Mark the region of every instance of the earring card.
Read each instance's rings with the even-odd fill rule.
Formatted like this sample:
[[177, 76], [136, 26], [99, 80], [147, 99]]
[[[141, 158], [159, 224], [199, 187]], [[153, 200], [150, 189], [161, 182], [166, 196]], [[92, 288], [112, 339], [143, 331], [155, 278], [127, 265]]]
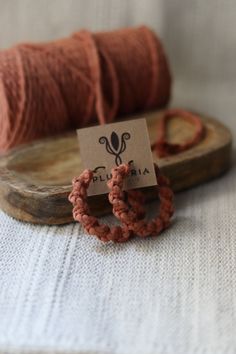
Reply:
[[88, 196], [95, 195], [104, 194], [108, 192], [107, 182], [111, 177], [111, 169], [123, 163], [129, 163], [131, 168], [129, 175], [124, 182], [124, 190], [146, 187], [156, 185], [156, 179], [151, 150], [149, 136], [145, 118], [138, 119], [96, 126], [77, 130], [80, 148], [80, 154], [82, 162], [84, 168], [94, 170], [94, 175], [89, 187], [88, 192]]

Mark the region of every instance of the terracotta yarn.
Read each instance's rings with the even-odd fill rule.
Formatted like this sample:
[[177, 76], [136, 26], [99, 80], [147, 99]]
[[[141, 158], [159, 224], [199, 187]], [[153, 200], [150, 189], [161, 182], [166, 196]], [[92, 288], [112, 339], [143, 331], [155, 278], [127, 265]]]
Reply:
[[163, 107], [168, 103], [170, 95], [171, 80], [167, 60], [160, 41], [157, 37], [148, 27], [142, 27], [117, 30], [111, 32], [91, 33], [85, 30], [75, 33], [71, 37], [43, 44], [20, 44], [10, 49], [0, 51], [0, 151], [6, 150], [14, 146], [46, 136], [85, 126], [97, 119], [102, 124], [114, 120], [116, 116], [128, 114], [139, 111]]
[[[133, 208], [129, 209], [129, 207], [125, 200], [125, 193], [122, 191], [124, 178], [128, 176], [130, 170], [130, 166], [126, 164], [122, 164], [116, 168], [112, 169], [112, 177], [107, 184], [110, 189], [109, 198], [110, 203], [113, 205], [113, 213], [129, 230], [133, 231], [135, 235], [142, 237], [155, 236], [160, 233], [170, 225], [170, 219], [174, 213], [173, 196], [174, 198], [173, 192], [170, 187], [168, 178], [162, 175], [157, 165], [154, 163], [157, 182], [156, 191], [160, 201], [159, 212], [155, 219], [147, 222], [144, 218], [144, 214], [142, 218], [137, 217], [136, 213]], [[142, 210], [142, 205], [139, 199], [137, 202]], [[136, 193], [135, 189], [132, 193]], [[131, 197], [134, 198], [135, 194]], [[128, 202], [129, 200], [129, 194], [128, 196]]]
[[[201, 119], [197, 114], [193, 114], [192, 112], [186, 111], [182, 109], [172, 109], [163, 111], [160, 121], [158, 125], [158, 129], [157, 134], [158, 134], [157, 141], [151, 146], [152, 150], [155, 150], [159, 158], [166, 157], [180, 153], [187, 150], [196, 145], [200, 142], [203, 137], [205, 133], [205, 128]], [[176, 117], [179, 117], [184, 120], [191, 123], [195, 126], [195, 131], [193, 137], [181, 144], [172, 144], [167, 141], [167, 125], [168, 121]]]
[[152, 236], [156, 235], [169, 226], [170, 219], [174, 212], [173, 201], [173, 193], [169, 186], [169, 181], [160, 173], [159, 169], [155, 164], [155, 168], [157, 179], [157, 190], [160, 200], [159, 215], [153, 220], [148, 222], [144, 219], [145, 213], [143, 208], [144, 196], [140, 192], [135, 190], [126, 192], [122, 190], [125, 177], [127, 177], [130, 171], [130, 166], [127, 164], [123, 164], [111, 170], [112, 177], [107, 183], [110, 190], [108, 197], [110, 202], [113, 206], [113, 213], [121, 222], [123, 226], [115, 226], [111, 228], [107, 225], [101, 225], [96, 218], [90, 215], [87, 200], [87, 190], [94, 174], [91, 170], [84, 170], [80, 176], [73, 179], [72, 184], [72, 191], [69, 196], [69, 200], [73, 205], [73, 213], [74, 219], [82, 224], [89, 234], [95, 235], [101, 240], [105, 242], [111, 241], [116, 242], [126, 242], [133, 234], [143, 237]]
[[103, 224], [100, 224], [97, 218], [91, 215], [90, 216], [89, 207], [87, 201], [87, 190], [92, 179], [93, 175], [93, 171], [85, 169], [79, 177], [75, 177], [72, 181], [72, 191], [69, 196], [69, 200], [73, 205], [73, 215], [74, 219], [82, 224], [85, 229], [90, 235], [94, 235], [98, 237], [101, 241], [106, 242], [110, 241], [117, 242], [123, 242], [127, 241], [130, 237], [132, 232], [131, 232], [126, 225], [120, 226], [115, 226], [111, 228], [107, 225]]

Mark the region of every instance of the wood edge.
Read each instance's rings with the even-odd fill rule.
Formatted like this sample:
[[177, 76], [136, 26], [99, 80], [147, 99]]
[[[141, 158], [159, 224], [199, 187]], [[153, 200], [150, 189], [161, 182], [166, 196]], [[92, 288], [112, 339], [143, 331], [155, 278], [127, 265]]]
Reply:
[[[58, 225], [68, 223], [73, 221], [72, 214], [72, 207], [68, 200], [68, 195], [71, 190], [71, 185], [52, 188], [53, 192], [48, 193], [48, 188], [44, 188], [38, 189], [38, 186], [29, 186], [34, 188], [30, 189], [28, 184], [24, 181], [20, 181], [19, 185], [15, 186], [12, 180], [14, 180], [14, 171], [10, 171], [2, 166], [0, 169], [0, 173], [2, 180], [0, 180], [0, 199], [1, 209], [9, 215], [19, 220], [36, 224], [41, 224]], [[191, 173], [196, 178], [189, 178], [188, 172], [195, 164], [195, 160], [199, 160], [199, 154], [192, 155], [189, 151], [181, 154], [183, 158], [175, 157], [171, 158], [171, 163], [165, 163], [164, 158], [160, 166], [161, 170], [168, 176], [170, 176], [170, 169], [185, 170], [186, 172], [182, 174], [182, 178], [189, 182], [183, 186], [183, 183], [178, 178], [172, 177], [172, 184], [175, 192], [189, 188], [217, 177], [221, 175], [228, 170], [230, 166], [232, 146], [232, 135], [226, 126], [212, 118], [205, 119], [217, 126], [225, 132], [224, 140], [214, 149], [209, 150], [204, 156], [203, 162], [201, 168], [208, 168], [208, 174]], [[103, 216], [109, 213], [111, 210], [104, 201], [105, 199], [103, 194], [98, 208], [91, 208], [93, 213], [97, 216]], [[32, 200], [37, 193], [37, 202], [32, 214]], [[152, 188], [146, 189], [147, 195], [147, 199], [151, 200], [150, 196], [153, 196]], [[47, 213], [50, 208], [54, 208], [54, 215], [50, 217]], [[210, 174], [209, 172], [209, 166], [215, 165]], [[74, 135], [75, 133], [68, 132], [66, 136]], [[199, 171], [199, 164], [196, 163], [196, 171]], [[214, 165], [215, 161], [220, 161], [220, 164]], [[55, 202], [57, 202], [58, 207], [55, 211]], [[25, 150], [29, 145], [21, 147]], [[220, 153], [221, 158], [217, 157]], [[40, 218], [37, 216], [41, 213]], [[34, 142], [30, 145], [34, 146]], [[152, 191], [149, 194], [148, 190]], [[24, 210], [22, 208], [23, 204]]]
[[[50, 196], [55, 196], [59, 193], [65, 193], [71, 191], [71, 185], [59, 186], [50, 186], [51, 191], [48, 191], [48, 186], [40, 185], [37, 186], [33, 184], [29, 186], [28, 182], [27, 182], [18, 175], [17, 176], [18, 182], [18, 186], [15, 186], [13, 181], [16, 175], [13, 170], [8, 170], [1, 162], [0, 167], [0, 188], [2, 183], [6, 182], [11, 188], [20, 190], [26, 192], [30, 195], [37, 193], [37, 196], [40, 195], [45, 197], [45, 195]], [[169, 165], [173, 165], [182, 161], [193, 160], [198, 158], [200, 154], [200, 151], [193, 156], [192, 155], [192, 148], [180, 154], [175, 155], [170, 158], [164, 158], [153, 161], [160, 164], [160, 168], [164, 168]], [[206, 117], [202, 116], [203, 120], [211, 123], [224, 131], [224, 140], [214, 149], [210, 149], [209, 152], [212, 152], [213, 150], [218, 151], [222, 147], [229, 144], [232, 146], [232, 135], [229, 129], [224, 125], [218, 121], [213, 118]], [[46, 141], [50, 141], [50, 137], [40, 140], [36, 141], [29, 144], [23, 145], [19, 148], [15, 148], [10, 151], [6, 156], [0, 158], [0, 162], [2, 159], [6, 161], [11, 155], [11, 153], [16, 152], [18, 153], [26, 150], [30, 147], [36, 148], [34, 144], [42, 144]], [[72, 132], [68, 132], [62, 135], [56, 136], [56, 139], [60, 139], [66, 136], [69, 137], [77, 134], [74, 131]], [[155, 120], [156, 118], [150, 116], [150, 120]]]
[[[47, 197], [43, 195], [38, 198], [37, 203], [32, 210], [32, 197], [35, 203], [34, 194], [25, 192], [20, 194], [17, 188], [10, 189], [9, 185], [0, 183], [0, 202], [2, 210], [12, 217], [18, 220], [28, 222], [35, 224], [40, 224], [59, 225], [73, 222], [72, 211], [72, 207], [68, 200], [68, 196], [71, 190], [71, 188], [62, 194], [61, 192]], [[196, 174], [196, 179], [190, 179], [187, 173], [185, 179], [189, 181], [189, 183], [183, 187], [182, 180], [171, 178], [172, 185], [174, 192], [182, 191], [192, 187], [216, 178], [222, 175], [230, 168], [231, 160], [232, 143], [230, 143], [220, 149], [210, 152], [204, 158], [204, 163], [203, 168], [209, 168], [211, 160], [213, 161], [216, 154], [221, 154], [220, 165], [209, 174], [209, 169], [207, 175], [203, 174], [203, 175]], [[104, 216], [111, 212], [111, 207], [106, 200], [106, 195], [102, 195], [99, 202], [97, 201], [98, 207], [93, 207], [93, 197], [88, 198], [91, 210], [94, 215], [99, 217]], [[195, 157], [187, 161], [178, 163], [172, 166], [172, 168], [190, 170], [194, 164]], [[146, 193], [147, 201], [154, 200], [153, 193], [153, 188], [150, 187], [142, 190]], [[163, 166], [161, 169], [163, 173], [169, 177], [169, 166]], [[54, 208], [54, 216], [49, 217], [47, 213], [52, 208]], [[59, 201], [57, 209], [55, 211], [55, 205]], [[25, 210], [21, 209], [24, 204]], [[18, 202], [21, 207], [20, 209], [18, 206]], [[187, 164], [190, 168], [186, 168]], [[4, 198], [7, 194], [8, 198]], [[38, 216], [40, 213], [40, 219]]]

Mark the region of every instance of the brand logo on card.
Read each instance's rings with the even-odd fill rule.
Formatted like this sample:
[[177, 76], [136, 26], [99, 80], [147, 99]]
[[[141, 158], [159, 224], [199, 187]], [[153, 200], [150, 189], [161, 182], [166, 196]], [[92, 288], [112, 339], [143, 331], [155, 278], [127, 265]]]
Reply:
[[[122, 164], [122, 160], [121, 156], [122, 154], [126, 149], [127, 148], [126, 141], [130, 139], [131, 137], [130, 133], [128, 132], [123, 132], [120, 136], [114, 131], [111, 132], [110, 139], [109, 139], [105, 136], [101, 136], [98, 140], [100, 144], [104, 144], [105, 146], [106, 151], [110, 154], [114, 156], [114, 160], [117, 167], [121, 164]], [[135, 161], [131, 160], [128, 162], [131, 167], [130, 173], [129, 176], [138, 178], [137, 177], [142, 175], [145, 176], [145, 175], [150, 173], [148, 169], [149, 168], [144, 167], [143, 169], [136, 169], [132, 166], [134, 162]], [[107, 181], [112, 177], [110, 172], [109, 174], [105, 173], [106, 174], [100, 174], [93, 177], [93, 182], [103, 182]], [[105, 170], [107, 168], [104, 166], [98, 166], [92, 171], [95, 173], [101, 173], [101, 170]]]
[[105, 147], [107, 152], [115, 157], [115, 163], [118, 167], [121, 163], [122, 165], [122, 160], [121, 155], [126, 149], [126, 140], [129, 140], [131, 136], [130, 133], [126, 132], [122, 133], [120, 137], [119, 136], [116, 132], [112, 131], [110, 138], [110, 142], [107, 137], [103, 136], [99, 138], [99, 143], [101, 144], [105, 144]]

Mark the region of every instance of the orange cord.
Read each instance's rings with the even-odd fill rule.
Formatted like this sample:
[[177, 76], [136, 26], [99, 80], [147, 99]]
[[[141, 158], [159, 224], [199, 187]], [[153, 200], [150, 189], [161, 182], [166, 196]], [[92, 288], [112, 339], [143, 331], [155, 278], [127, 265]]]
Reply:
[[[73, 179], [72, 184], [73, 186], [71, 194], [69, 196], [69, 200], [73, 205], [73, 215], [75, 220], [81, 223], [89, 234], [97, 236], [102, 241], [124, 242], [134, 235], [142, 237], [152, 236], [156, 235], [169, 226], [171, 217], [174, 211], [173, 200], [173, 193], [169, 185], [168, 179], [161, 174], [159, 168], [155, 165], [157, 181], [157, 185], [156, 189], [160, 199], [160, 207], [159, 214], [154, 220], [147, 222], [144, 218], [145, 215], [143, 207], [143, 203], [144, 199], [142, 194], [138, 191], [133, 190], [126, 192], [123, 191], [123, 182], [130, 172], [130, 168], [129, 164], [122, 164], [117, 167], [112, 169], [112, 177], [107, 184], [110, 190], [108, 197], [113, 207], [113, 213], [121, 222], [123, 226], [115, 226], [111, 228], [108, 225], [100, 224], [96, 217], [90, 215], [89, 208], [87, 201], [87, 190], [94, 174], [91, 170], [84, 170], [80, 176]], [[128, 197], [126, 201], [126, 196]]]
[[[164, 157], [180, 153], [187, 150], [199, 143], [204, 136], [205, 130], [203, 123], [201, 119], [198, 115], [192, 113], [181, 109], [173, 109], [169, 110], [165, 110], [162, 115], [160, 119], [160, 123], [158, 125], [158, 137], [156, 142], [151, 146], [152, 150], [155, 150], [159, 158]], [[181, 144], [173, 144], [168, 142], [166, 136], [166, 130], [167, 122], [175, 117], [179, 117], [195, 125], [195, 132], [193, 137], [187, 141]]]

